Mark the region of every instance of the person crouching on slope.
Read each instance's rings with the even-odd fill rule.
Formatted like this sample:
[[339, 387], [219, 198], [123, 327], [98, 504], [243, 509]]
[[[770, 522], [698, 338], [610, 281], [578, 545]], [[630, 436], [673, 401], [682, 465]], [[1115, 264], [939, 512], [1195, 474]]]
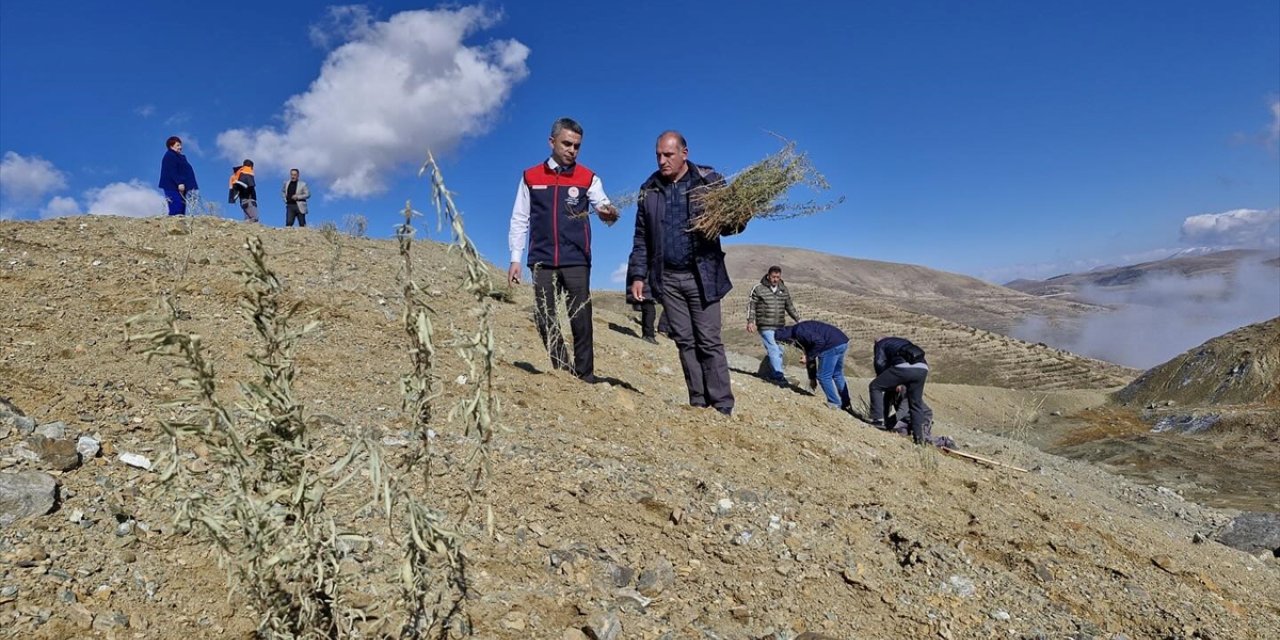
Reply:
[[830, 407], [852, 411], [852, 405], [844, 372], [844, 359], [848, 346], [849, 339], [841, 330], [829, 324], [814, 320], [805, 320], [794, 325], [778, 328], [773, 335], [777, 342], [794, 344], [803, 350], [806, 365], [809, 375], [810, 388], [814, 389], [820, 384]]

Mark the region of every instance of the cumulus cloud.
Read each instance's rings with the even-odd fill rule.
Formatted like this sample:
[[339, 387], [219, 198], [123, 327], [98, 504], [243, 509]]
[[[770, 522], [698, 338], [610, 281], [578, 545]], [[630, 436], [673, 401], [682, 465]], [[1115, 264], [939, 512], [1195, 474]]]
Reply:
[[161, 192], [137, 179], [126, 182], [115, 182], [100, 188], [91, 189], [84, 194], [84, 202], [89, 203], [83, 207], [73, 197], [57, 196], [51, 199], [40, 212], [41, 218], [50, 218], [88, 214], [93, 215], [112, 215], [130, 217], [149, 217], [167, 213], [167, 205]]
[[41, 212], [41, 218], [49, 218], [79, 215], [81, 210], [79, 205], [74, 198], [62, 196], [56, 196], [50, 200]]
[[135, 108], [133, 113], [143, 118], [148, 118], [155, 114], [156, 110], [155, 106], [150, 104], [146, 104]]
[[1225, 212], [1195, 215], [1184, 219], [1181, 231], [1181, 237], [1183, 241], [1191, 244], [1241, 248], [1265, 248], [1280, 247], [1280, 209], [1265, 210], [1249, 209], [1237, 209]]
[[88, 202], [87, 213], [94, 215], [112, 215], [132, 217], [145, 217], [158, 215], [168, 212], [164, 196], [156, 188], [146, 185], [136, 178], [127, 182], [118, 182], [90, 191], [87, 195]]
[[[260, 166], [301, 167], [306, 175], [329, 182], [332, 195], [362, 197], [384, 192], [391, 173], [405, 165], [416, 165], [428, 147], [440, 153], [453, 148], [463, 137], [484, 132], [516, 84], [529, 74], [525, 62], [530, 50], [517, 40], [502, 40], [476, 45], [463, 40], [494, 23], [500, 16], [478, 6], [452, 10], [416, 10], [397, 13], [385, 21], [374, 21], [364, 9], [346, 8], [331, 16], [331, 23], [345, 26], [345, 43], [330, 52], [308, 90], [286, 101], [282, 127], [240, 128], [222, 132], [216, 140], [221, 155], [232, 161], [251, 156]], [[313, 31], [313, 37], [324, 41], [333, 31]]]
[[37, 156], [26, 157], [12, 151], [7, 151], [0, 160], [0, 199], [12, 203], [30, 203], [38, 200], [48, 194], [64, 189], [67, 184], [65, 175], [50, 162]]
[[626, 279], [628, 264], [626, 261], [620, 263], [616, 269], [611, 272], [610, 277], [610, 282], [613, 284], [626, 284]]

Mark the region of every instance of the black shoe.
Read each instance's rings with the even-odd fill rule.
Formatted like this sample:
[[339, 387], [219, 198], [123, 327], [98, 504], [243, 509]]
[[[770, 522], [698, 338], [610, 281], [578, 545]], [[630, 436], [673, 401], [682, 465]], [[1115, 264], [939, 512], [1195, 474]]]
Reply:
[[652, 344], [657, 345], [658, 343], [655, 336], [642, 336], [642, 340]]
[[732, 416], [732, 407], [715, 407], [716, 411], [725, 416]]
[[588, 384], [598, 384], [604, 381], [593, 374], [585, 374], [587, 375], [579, 376], [580, 380]]

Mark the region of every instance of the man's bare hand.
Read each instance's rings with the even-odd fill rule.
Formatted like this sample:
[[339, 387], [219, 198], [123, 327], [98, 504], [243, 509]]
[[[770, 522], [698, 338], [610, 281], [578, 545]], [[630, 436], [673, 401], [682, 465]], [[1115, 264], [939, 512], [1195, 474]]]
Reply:
[[747, 325], [747, 331], [750, 333], [755, 333], [757, 328], [755, 323], [749, 322]]
[[608, 225], [612, 225], [619, 219], [620, 215], [616, 207], [611, 204], [605, 204], [597, 208], [597, 214], [600, 219]]
[[522, 273], [522, 268], [518, 262], [511, 262], [508, 272], [508, 280], [509, 284], [520, 284]]
[[643, 301], [646, 299], [644, 295], [644, 285], [643, 281], [637, 280], [631, 283], [631, 293], [633, 298], [637, 301]]

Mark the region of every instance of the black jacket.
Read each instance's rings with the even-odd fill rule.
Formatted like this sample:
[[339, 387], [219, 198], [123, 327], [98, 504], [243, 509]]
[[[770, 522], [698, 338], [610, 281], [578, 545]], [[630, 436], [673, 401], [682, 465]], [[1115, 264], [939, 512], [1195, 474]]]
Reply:
[[[878, 375], [891, 367], [903, 364], [909, 364], [902, 352], [907, 346], [914, 346], [912, 342], [904, 338], [896, 337], [886, 337], [879, 340], [874, 344], [873, 355], [875, 373]], [[920, 361], [928, 365], [925, 359], [921, 357]]]
[[[660, 303], [663, 297], [662, 283], [663, 265], [662, 228], [665, 204], [660, 188], [661, 175], [655, 172], [641, 185], [632, 250], [628, 263], [628, 286], [636, 280], [642, 280], [651, 290]], [[710, 303], [720, 301], [732, 288], [719, 238], [710, 239], [699, 233], [690, 231], [694, 234], [694, 270], [704, 301]], [[691, 195], [703, 189], [717, 188], [725, 184], [725, 178], [710, 167], [688, 163], [692, 181]], [[691, 221], [702, 213], [701, 207], [692, 196], [689, 203]], [[721, 235], [734, 235], [746, 228], [741, 227], [721, 229]]]

